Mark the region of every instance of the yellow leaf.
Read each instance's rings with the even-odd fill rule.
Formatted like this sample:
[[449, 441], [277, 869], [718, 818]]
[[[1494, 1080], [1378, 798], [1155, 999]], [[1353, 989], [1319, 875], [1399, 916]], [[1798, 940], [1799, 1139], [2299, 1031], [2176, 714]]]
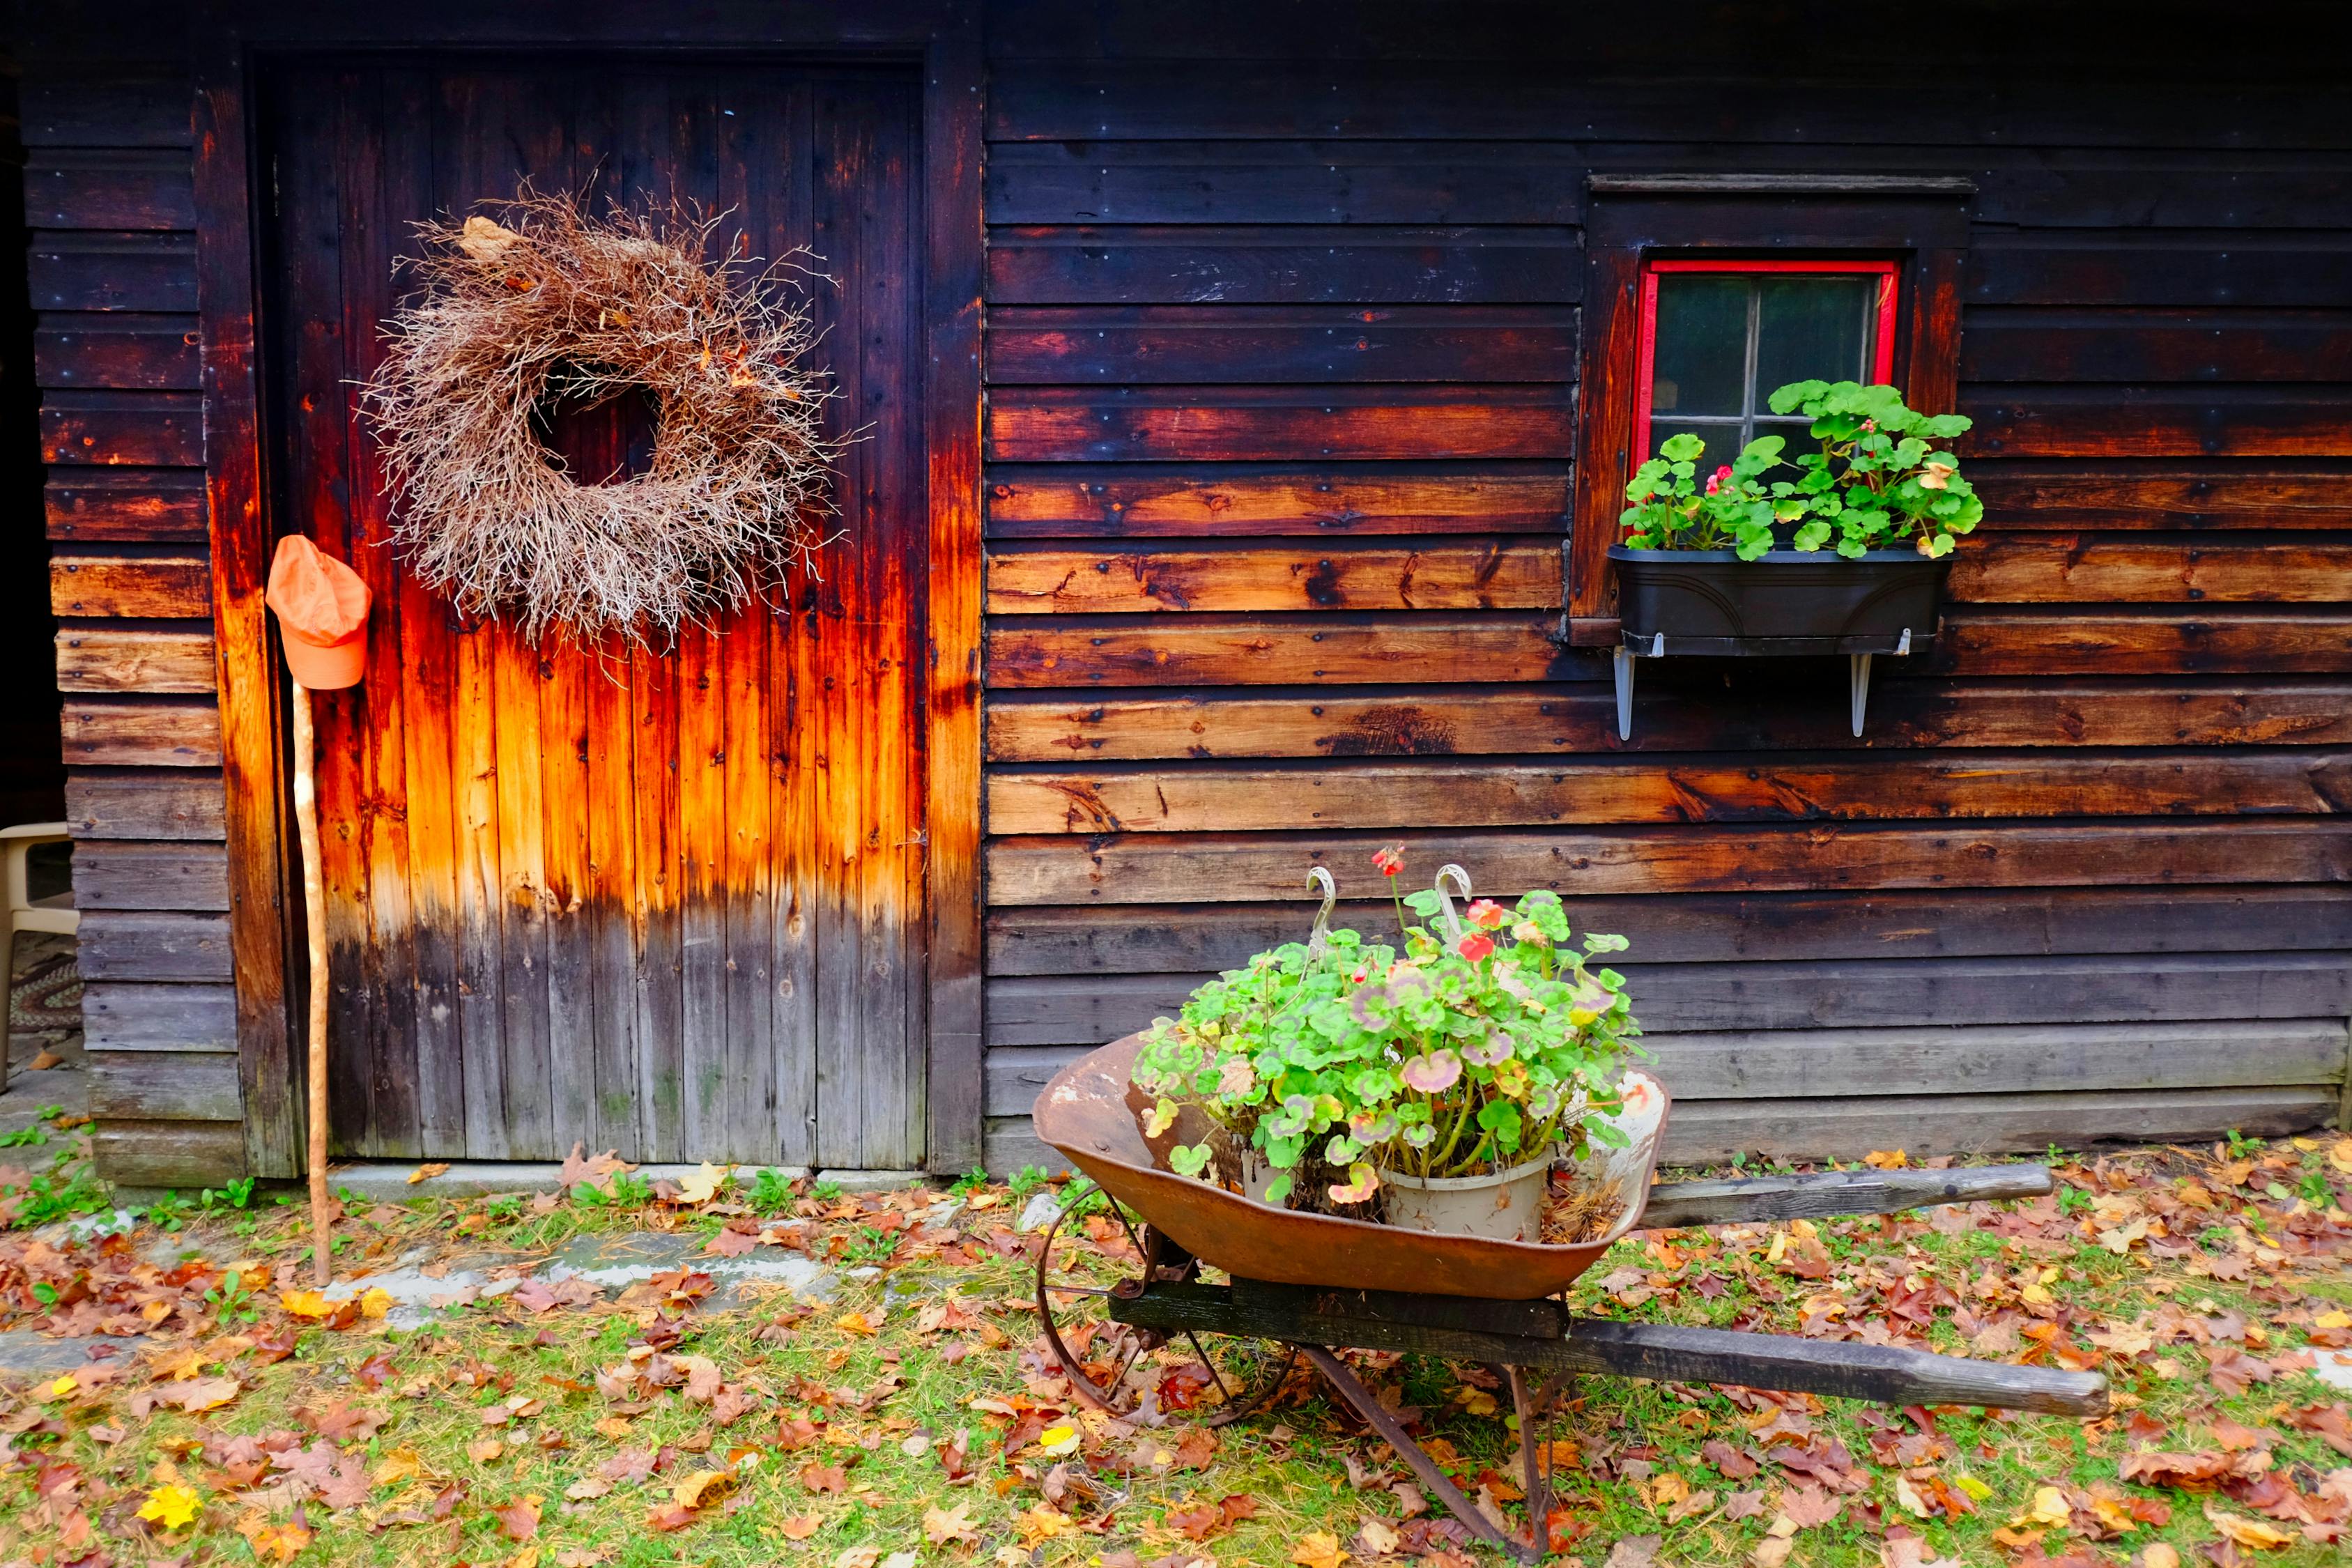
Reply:
[[2020, 1300], [2030, 1305], [2047, 1305], [2054, 1302], [2054, 1298], [2045, 1286], [2036, 1283], [2029, 1283], [2020, 1292]]
[[1311, 1531], [1301, 1537], [1290, 1552], [1288, 1561], [1304, 1568], [1339, 1568], [1347, 1558], [1334, 1534], [1323, 1531]]
[[851, 1312], [835, 1319], [835, 1326], [846, 1332], [857, 1335], [873, 1335], [877, 1331], [862, 1312]]
[[360, 1296], [359, 1302], [362, 1317], [373, 1320], [385, 1317], [395, 1301], [389, 1292], [380, 1288], [372, 1288]]
[[1906, 1510], [1922, 1519], [1930, 1518], [1932, 1510], [1927, 1501], [1919, 1495], [1907, 1478], [1897, 1475], [1895, 1486], [1895, 1501]]
[[70, 1397], [79, 1391], [79, 1384], [76, 1374], [68, 1373], [56, 1378], [48, 1386], [47, 1393], [49, 1397], [56, 1398]]
[[678, 1202], [700, 1205], [713, 1200], [727, 1173], [707, 1161], [678, 1184]]
[[2341, 1171], [2352, 1173], [2352, 1138], [2340, 1138], [2329, 1148], [2328, 1162]]
[[428, 1471], [420, 1455], [413, 1447], [402, 1447], [390, 1449], [373, 1472], [373, 1479], [378, 1485], [387, 1485], [425, 1476]]
[[2058, 1487], [2046, 1485], [2036, 1488], [2032, 1508], [2015, 1522], [2019, 1524], [2034, 1524], [2054, 1527], [2067, 1525], [2071, 1517], [2071, 1506], [2064, 1491]]
[[1973, 1500], [1981, 1502], [1991, 1495], [1992, 1489], [1989, 1485], [1972, 1477], [1965, 1475], [1956, 1475], [1951, 1478], [1953, 1484]]
[[682, 1508], [698, 1509], [725, 1497], [735, 1489], [737, 1479], [732, 1472], [725, 1470], [701, 1470], [691, 1473], [673, 1488], [672, 1496], [674, 1501]]
[[2220, 1510], [2208, 1504], [2203, 1510], [2208, 1521], [2228, 1539], [2242, 1547], [2253, 1550], [2282, 1550], [2293, 1542], [2294, 1538], [2264, 1522]]
[[1864, 1155], [1864, 1163], [1874, 1168], [1883, 1170], [1898, 1170], [1906, 1168], [1908, 1163], [1905, 1150], [1897, 1149], [1891, 1151], [1872, 1151]]
[[449, 1168], [448, 1163], [435, 1162], [421, 1164], [411, 1172], [406, 1179], [408, 1184], [418, 1184], [427, 1180], [446, 1173]]
[[1080, 1445], [1080, 1436], [1076, 1428], [1068, 1425], [1057, 1425], [1047, 1428], [1039, 1435], [1033, 1451], [1042, 1457], [1061, 1457], [1075, 1452]]
[[2331, 1310], [2317, 1316], [2314, 1321], [2314, 1327], [2324, 1329], [2335, 1329], [2352, 1328], [2352, 1314], [2341, 1310]]
[[282, 1293], [280, 1299], [281, 1308], [293, 1316], [309, 1319], [322, 1320], [335, 1316], [340, 1309], [338, 1304], [331, 1302], [317, 1289], [298, 1289]]
[[1066, 1533], [1075, 1528], [1074, 1522], [1047, 1501], [1016, 1516], [1014, 1523], [1021, 1541], [1025, 1544], [1034, 1545]]
[[179, 1484], [166, 1484], [154, 1489], [138, 1510], [138, 1517], [158, 1523], [166, 1531], [177, 1530], [193, 1522], [201, 1510], [201, 1502], [197, 1493], [192, 1488]]

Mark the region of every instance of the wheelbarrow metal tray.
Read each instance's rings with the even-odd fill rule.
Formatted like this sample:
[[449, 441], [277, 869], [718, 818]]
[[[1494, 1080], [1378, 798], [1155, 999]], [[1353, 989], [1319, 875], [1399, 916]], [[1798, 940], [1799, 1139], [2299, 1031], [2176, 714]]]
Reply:
[[1613, 1152], [1608, 1171], [1625, 1198], [1617, 1222], [1599, 1239], [1569, 1247], [1427, 1232], [1277, 1207], [1173, 1172], [1141, 1130], [1142, 1097], [1131, 1089], [1130, 1072], [1142, 1036], [1133, 1035], [1092, 1051], [1059, 1072], [1039, 1095], [1033, 1110], [1034, 1131], [1109, 1194], [1191, 1255], [1239, 1279], [1303, 1286], [1326, 1286], [1518, 1301], [1559, 1293], [1579, 1277], [1616, 1240], [1641, 1226], [1669, 1102], [1663, 1089], [1644, 1075], [1634, 1074], [1651, 1104], [1632, 1127], [1633, 1147]]

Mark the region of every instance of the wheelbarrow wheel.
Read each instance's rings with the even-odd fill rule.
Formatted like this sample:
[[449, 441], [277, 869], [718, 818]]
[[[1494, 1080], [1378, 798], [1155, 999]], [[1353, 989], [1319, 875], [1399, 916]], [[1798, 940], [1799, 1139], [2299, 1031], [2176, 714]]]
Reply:
[[[1143, 1272], [1111, 1287], [1055, 1276], [1055, 1240], [1096, 1184], [1075, 1183], [1044, 1236], [1037, 1254], [1035, 1302], [1044, 1338], [1078, 1399], [1111, 1415], [1129, 1415], [1150, 1395], [1163, 1411], [1202, 1408], [1206, 1425], [1225, 1426], [1263, 1406], [1284, 1384], [1297, 1359], [1297, 1347], [1261, 1339], [1211, 1334], [1207, 1342], [1189, 1331], [1181, 1336], [1196, 1357], [1165, 1368], [1157, 1378], [1147, 1374], [1166, 1362], [1167, 1334], [1118, 1323], [1110, 1313], [1114, 1300], [1139, 1292], [1150, 1281], [1185, 1283], [1198, 1277], [1199, 1264], [1146, 1226], [1138, 1228], [1114, 1201], [1109, 1207], [1141, 1261]], [[1100, 1321], [1088, 1318], [1083, 1336], [1071, 1331], [1087, 1298], [1102, 1302]]]

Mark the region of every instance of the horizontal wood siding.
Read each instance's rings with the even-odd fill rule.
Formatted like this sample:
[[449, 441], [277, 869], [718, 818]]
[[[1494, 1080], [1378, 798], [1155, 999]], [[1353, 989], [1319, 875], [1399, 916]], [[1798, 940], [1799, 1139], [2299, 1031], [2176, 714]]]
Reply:
[[[1628, 933], [1633, 996], [1678, 1101], [1675, 1154], [1857, 1152], [1874, 1144], [2004, 1147], [2305, 1124], [2333, 1113], [2345, 1075], [2352, 931], [2352, 222], [2340, 84], [2278, 91], [2252, 55], [2163, 23], [2127, 41], [2034, 28], [2031, 60], [1983, 26], [1948, 61], [1961, 87], [1935, 116], [1824, 54], [1822, 81], [1689, 79], [1671, 20], [1495, 5], [1436, 25], [1414, 6], [1206, 3], [1180, 12], [1050, 0], [992, 20], [986, 628], [991, 1163], [1045, 1158], [1025, 1130], [1028, 1101], [1056, 1064], [1176, 1006], [1202, 974], [1306, 930], [1305, 873], [1328, 864], [1356, 899], [1381, 892], [1371, 850], [1402, 840], [1416, 879], [1454, 859], [1489, 893], [1557, 888], [1579, 925]], [[1992, 515], [1957, 558], [1944, 636], [1913, 658], [1880, 661], [1866, 735], [1848, 734], [1842, 666], [1826, 661], [1645, 666], [1630, 742], [1617, 739], [1605, 651], [1566, 647], [1567, 528], [1578, 398], [1629, 393], [1577, 386], [1590, 174], [1712, 171], [1961, 175], [1975, 181], [1958, 372], [1971, 468]], [[1708, 12], [1711, 58], [1745, 59], [1733, 39], [1789, 24]], [[1346, 909], [1362, 930], [1393, 924], [1383, 902]], [[1929, 1125], [1912, 1097], [1962, 1097]]]
[[86, 1034], [100, 1170], [131, 1184], [188, 1185], [234, 1177], [246, 1170], [228, 931], [225, 820], [198, 371], [191, 89], [174, 12], [144, 7], [110, 15], [103, 50], [63, 26], [29, 43], [25, 64], [26, 204], [50, 566], [72, 831]]

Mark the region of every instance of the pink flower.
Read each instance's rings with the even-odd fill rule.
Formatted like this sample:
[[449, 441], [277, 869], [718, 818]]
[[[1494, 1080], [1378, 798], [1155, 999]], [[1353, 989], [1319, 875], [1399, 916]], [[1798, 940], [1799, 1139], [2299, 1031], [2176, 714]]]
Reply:
[[1493, 900], [1482, 898], [1475, 900], [1468, 908], [1467, 916], [1472, 924], [1485, 930], [1498, 930], [1507, 919], [1507, 911]]
[[1402, 846], [1399, 844], [1382, 847], [1371, 857], [1374, 867], [1387, 876], [1392, 878], [1400, 874], [1403, 866], [1402, 853]]
[[1492, 939], [1482, 932], [1473, 932], [1464, 936], [1455, 945], [1455, 950], [1462, 958], [1475, 963], [1495, 952], [1495, 944]]
[[1723, 483], [1731, 478], [1733, 471], [1728, 465], [1720, 467], [1708, 479], [1705, 488], [1705, 493], [1711, 496], [1717, 493]]
[[1400, 1073], [1407, 1086], [1423, 1094], [1437, 1094], [1453, 1085], [1461, 1076], [1462, 1061], [1452, 1049], [1441, 1048], [1433, 1052], [1414, 1058], [1403, 1064]]

